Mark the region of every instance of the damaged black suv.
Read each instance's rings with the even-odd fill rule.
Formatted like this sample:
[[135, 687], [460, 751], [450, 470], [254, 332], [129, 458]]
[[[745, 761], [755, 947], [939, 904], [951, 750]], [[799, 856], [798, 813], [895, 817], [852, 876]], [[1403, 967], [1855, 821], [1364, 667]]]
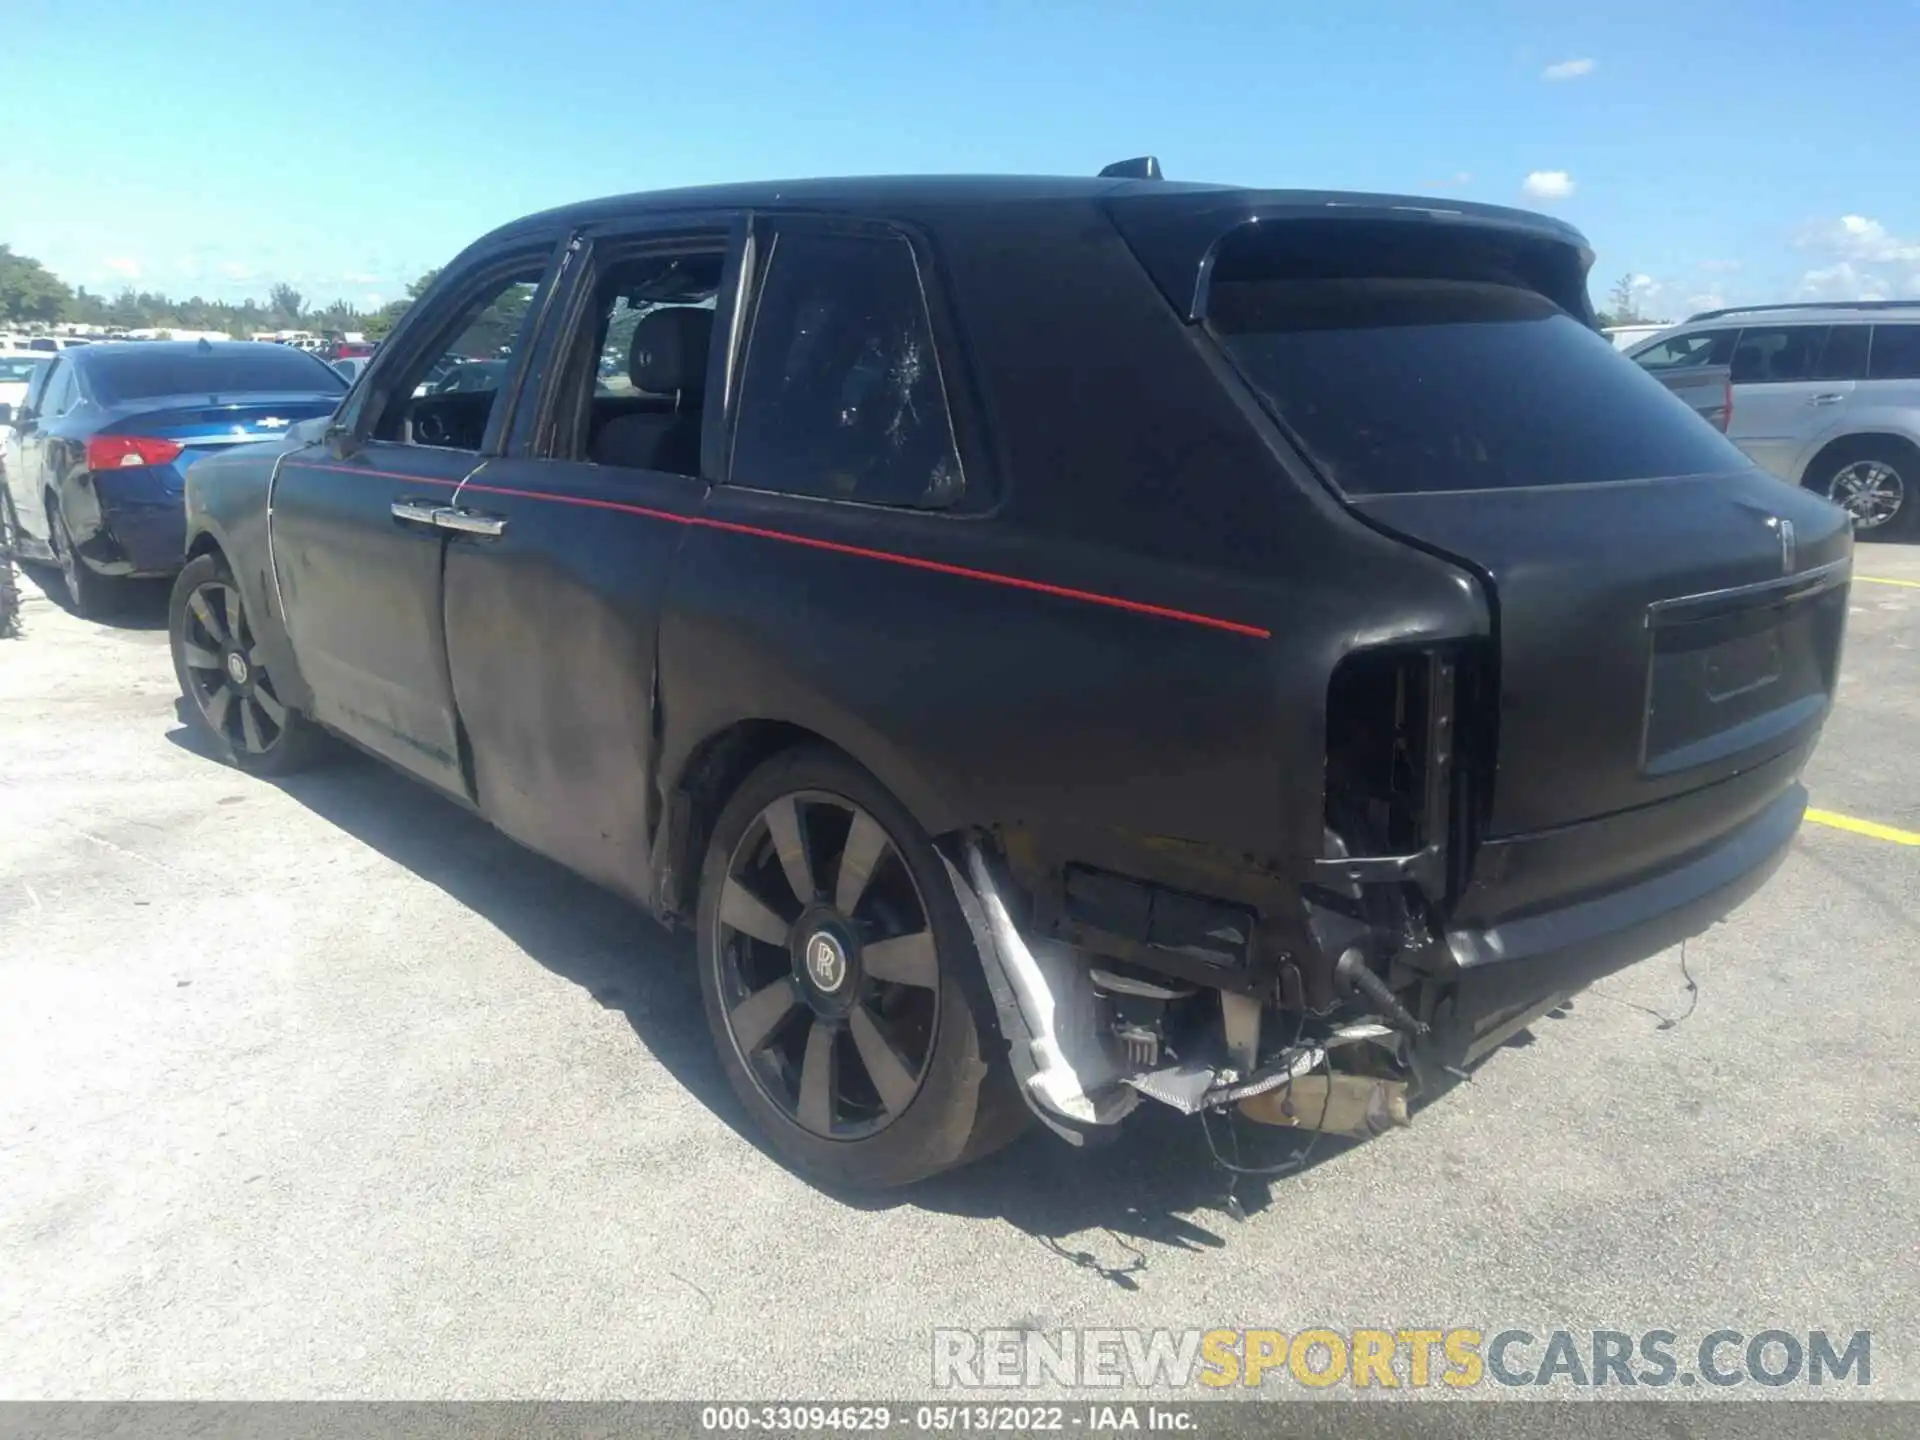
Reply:
[[[270, 774], [302, 762], [329, 731], [470, 806], [509, 835], [694, 930], [708, 1020], [730, 1079], [778, 1156], [831, 1182], [897, 1185], [986, 1152], [1032, 1116], [1079, 1142], [1148, 1103], [1363, 1133], [1405, 1119], [1407, 1102], [1588, 981], [1702, 930], [1755, 890], [1784, 855], [1806, 804], [1799, 778], [1832, 703], [1850, 579], [1851, 531], [1842, 512], [1765, 474], [1594, 331], [1581, 235], [1539, 215], [1453, 202], [1175, 184], [1142, 165], [1093, 179], [863, 179], [688, 190], [588, 203], [508, 224], [461, 255], [412, 309], [332, 418], [196, 465], [188, 478], [190, 557], [171, 610], [177, 673], [201, 727], [241, 767]], [[432, 387], [449, 355], [486, 362], [476, 387]]]

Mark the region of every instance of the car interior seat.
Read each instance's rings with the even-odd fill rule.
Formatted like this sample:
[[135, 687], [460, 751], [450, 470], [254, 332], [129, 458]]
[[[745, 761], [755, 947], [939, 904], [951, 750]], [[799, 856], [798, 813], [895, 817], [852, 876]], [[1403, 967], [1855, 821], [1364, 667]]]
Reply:
[[592, 442], [591, 458], [596, 464], [697, 476], [699, 472], [702, 408], [714, 318], [713, 310], [691, 306], [675, 306], [652, 311], [636, 325], [629, 351], [629, 374], [632, 384], [643, 393], [672, 398], [672, 410], [624, 413], [607, 422]]

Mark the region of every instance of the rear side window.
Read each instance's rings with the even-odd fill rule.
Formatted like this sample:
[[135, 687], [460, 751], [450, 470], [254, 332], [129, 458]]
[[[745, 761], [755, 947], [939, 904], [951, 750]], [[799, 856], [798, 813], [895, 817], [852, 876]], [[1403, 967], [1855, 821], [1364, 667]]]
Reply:
[[1870, 326], [1841, 324], [1832, 326], [1811, 377], [1818, 380], [1858, 380], [1866, 376]]
[[913, 249], [903, 237], [789, 230], [778, 235], [767, 267], [751, 332], [741, 386], [731, 479], [741, 486], [800, 495], [927, 509], [951, 507], [965, 488]]
[[1799, 382], [1814, 378], [1816, 363], [1826, 342], [1828, 326], [1786, 326], [1782, 327], [1749, 327], [1742, 331], [1732, 361], [1732, 381], [1737, 384]]
[[44, 398], [40, 408], [43, 415], [50, 418], [64, 415], [78, 400], [71, 364], [56, 363], [48, 377]]
[[1920, 325], [1905, 324], [1901, 325], [1880, 325], [1873, 327], [1869, 379], [1920, 379]]
[[137, 345], [103, 347], [90, 366], [90, 379], [101, 401], [106, 404], [171, 395], [226, 395], [247, 392], [301, 391], [334, 394], [346, 390], [342, 378], [317, 357], [293, 348], [262, 343], [229, 350], [155, 352]]
[[1738, 452], [1655, 379], [1588, 327], [1536, 292], [1495, 283], [1417, 279], [1271, 280], [1216, 283], [1209, 299], [1208, 322], [1248, 379], [1331, 481], [1349, 495], [1542, 487], [1738, 470], [1746, 464]]
[[1735, 329], [1697, 332], [1669, 338], [1636, 353], [1632, 358], [1647, 370], [1660, 371], [1730, 363], [1738, 333]]

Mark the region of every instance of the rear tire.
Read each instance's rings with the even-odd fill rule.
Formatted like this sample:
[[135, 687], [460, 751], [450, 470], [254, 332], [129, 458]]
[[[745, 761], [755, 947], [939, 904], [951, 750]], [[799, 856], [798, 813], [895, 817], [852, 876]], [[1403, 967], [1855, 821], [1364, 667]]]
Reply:
[[122, 596], [118, 582], [93, 570], [77, 552], [70, 531], [57, 502], [49, 498], [47, 505], [49, 541], [59, 568], [73, 613], [83, 618], [96, 619], [109, 615], [117, 609]]
[[244, 772], [265, 776], [288, 774], [311, 765], [324, 751], [325, 735], [302, 714], [280, 699], [232, 574], [221, 557], [205, 553], [188, 562], [174, 583], [169, 606], [169, 632], [176, 675], [194, 726], [220, 757]]
[[[1018, 1134], [1020, 1103], [1003, 1056], [978, 956], [939, 854], [906, 809], [867, 772], [834, 751], [808, 747], [779, 754], [748, 776], [724, 806], [714, 826], [702, 871], [697, 923], [699, 967], [705, 1013], [728, 1080], [776, 1156], [828, 1187], [885, 1188], [903, 1185], [978, 1158]], [[863, 877], [850, 887], [842, 872]]]
[[1806, 478], [1807, 487], [1840, 505], [1853, 517], [1855, 533], [1860, 538], [1891, 539], [1908, 536], [1920, 529], [1920, 452], [1895, 440], [1869, 438], [1837, 445]]

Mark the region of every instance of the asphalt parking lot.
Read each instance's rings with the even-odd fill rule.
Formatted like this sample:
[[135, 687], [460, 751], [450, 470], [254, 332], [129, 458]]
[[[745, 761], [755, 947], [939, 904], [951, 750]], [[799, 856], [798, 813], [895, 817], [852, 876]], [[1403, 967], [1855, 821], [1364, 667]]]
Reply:
[[1039, 1135], [982, 1165], [883, 1201], [854, 1204], [812, 1190], [758, 1152], [707, 1048], [687, 942], [374, 763], [356, 758], [280, 785], [247, 778], [197, 752], [179, 720], [158, 592], [110, 626], [76, 621], [30, 576], [24, 638], [0, 648], [0, 1397], [898, 1397], [928, 1392], [934, 1327], [1441, 1326], [1873, 1331], [1873, 1395], [1920, 1397], [1920, 1268], [1912, 1263], [1920, 1204], [1920, 844], [1920, 546], [1860, 549], [1842, 699], [1808, 779], [1820, 812], [1768, 890], [1686, 952], [1660, 956], [1587, 992], [1401, 1131], [1360, 1147], [1329, 1142], [1304, 1174], [1240, 1190], [1249, 1218], [1231, 1219], [1199, 1129], [1152, 1112], [1113, 1149], [1082, 1155]]

